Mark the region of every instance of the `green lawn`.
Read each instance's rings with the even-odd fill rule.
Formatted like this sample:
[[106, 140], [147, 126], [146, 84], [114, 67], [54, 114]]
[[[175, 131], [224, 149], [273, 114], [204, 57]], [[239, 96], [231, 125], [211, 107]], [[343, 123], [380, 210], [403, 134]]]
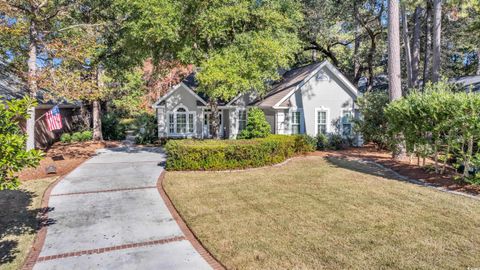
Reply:
[[243, 172], [167, 172], [164, 187], [183, 217], [206, 248], [229, 269], [414, 269], [464, 269], [468, 267], [480, 267], [480, 201], [434, 190], [395, 180], [387, 173], [373, 166], [337, 159], [326, 160], [320, 157], [307, 157], [295, 159], [284, 166], [260, 169]]
[[0, 270], [15, 269], [20, 269], [30, 249], [38, 229], [38, 221], [37, 216], [41, 208], [41, 200], [44, 192], [51, 183], [57, 179], [57, 177], [43, 179], [26, 181], [22, 183], [19, 189], [14, 191], [6, 190], [0, 191]]

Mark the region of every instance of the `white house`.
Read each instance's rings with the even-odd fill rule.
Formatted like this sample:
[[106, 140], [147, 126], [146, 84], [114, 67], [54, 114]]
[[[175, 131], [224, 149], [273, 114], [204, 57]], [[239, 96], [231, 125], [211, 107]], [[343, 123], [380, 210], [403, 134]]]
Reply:
[[[357, 115], [355, 108], [355, 101], [359, 94], [357, 88], [339, 71], [327, 61], [294, 68], [282, 75], [282, 79], [273, 85], [271, 90], [264, 97], [256, 97], [255, 93], [244, 94], [228, 102], [221, 102], [219, 106], [221, 121], [220, 133], [223, 138], [235, 138], [246, 125], [248, 108], [257, 107], [263, 110], [274, 134], [307, 134], [315, 137], [318, 133], [339, 133], [346, 136], [353, 136], [351, 119]], [[171, 89], [154, 104], [158, 118], [158, 133], [160, 138], [206, 138], [210, 137], [210, 112], [207, 105], [208, 98], [196, 91], [195, 75], [191, 74], [183, 81]]]

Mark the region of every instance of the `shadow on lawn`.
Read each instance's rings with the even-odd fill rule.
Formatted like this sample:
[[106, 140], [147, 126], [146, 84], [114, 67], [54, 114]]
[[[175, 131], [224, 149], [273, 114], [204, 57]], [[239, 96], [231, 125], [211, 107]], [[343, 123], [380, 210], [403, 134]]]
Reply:
[[[18, 240], [17, 236], [28, 234], [33, 234], [43, 227], [48, 226], [55, 223], [55, 221], [47, 218], [45, 214], [54, 209], [44, 208], [29, 209], [32, 200], [36, 195], [32, 192], [20, 189], [18, 190], [4, 190], [0, 191], [0, 265], [6, 263], [12, 262], [16, 257], [18, 252], [17, 248], [18, 244]], [[15, 236], [11, 239], [4, 239], [9, 236]]]
[[388, 178], [386, 179], [405, 181], [401, 178], [394, 173], [390, 170], [371, 164], [353, 160], [349, 160], [345, 158], [335, 157], [331, 156], [327, 156], [326, 159], [330, 164], [336, 167], [342, 168], [346, 169], [379, 177]]

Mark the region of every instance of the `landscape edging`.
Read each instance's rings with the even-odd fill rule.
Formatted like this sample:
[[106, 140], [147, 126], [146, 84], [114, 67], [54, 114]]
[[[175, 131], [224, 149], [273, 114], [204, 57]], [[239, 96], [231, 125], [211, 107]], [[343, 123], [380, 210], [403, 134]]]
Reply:
[[217, 260], [202, 244], [197, 237], [193, 233], [190, 228], [183, 219], [172, 202], [169, 196], [166, 192], [164, 188], [163, 184], [165, 177], [166, 172], [167, 171], [163, 170], [158, 179], [157, 184], [157, 189], [165, 204], [183, 233], [186, 239], [191, 243], [194, 248], [207, 262], [213, 269], [218, 270], [223, 270], [227, 268]]

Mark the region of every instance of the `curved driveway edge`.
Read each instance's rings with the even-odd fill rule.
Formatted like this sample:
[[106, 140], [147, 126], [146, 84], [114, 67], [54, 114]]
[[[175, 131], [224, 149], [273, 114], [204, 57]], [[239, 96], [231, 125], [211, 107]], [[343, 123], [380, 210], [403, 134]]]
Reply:
[[188, 226], [182, 218], [173, 204], [170, 198], [163, 187], [163, 182], [165, 178], [165, 171], [163, 171], [160, 176], [158, 180], [157, 185], [158, 190], [164, 201], [167, 207], [175, 220], [184, 234], [187, 240], [189, 240], [193, 246], [197, 251], [210, 265], [213, 269], [217, 270], [221, 270], [226, 269], [201, 243]]
[[158, 148], [124, 148], [104, 149], [52, 186], [50, 194], [45, 199], [48, 203], [48, 230], [46, 226], [40, 233], [37, 244], [44, 238], [44, 242], [39, 255], [35, 260], [33, 251], [25, 266], [37, 269], [213, 269], [209, 263], [192, 244], [170, 212], [159, 193], [157, 182], [163, 171], [162, 165], [165, 160], [165, 154]]

